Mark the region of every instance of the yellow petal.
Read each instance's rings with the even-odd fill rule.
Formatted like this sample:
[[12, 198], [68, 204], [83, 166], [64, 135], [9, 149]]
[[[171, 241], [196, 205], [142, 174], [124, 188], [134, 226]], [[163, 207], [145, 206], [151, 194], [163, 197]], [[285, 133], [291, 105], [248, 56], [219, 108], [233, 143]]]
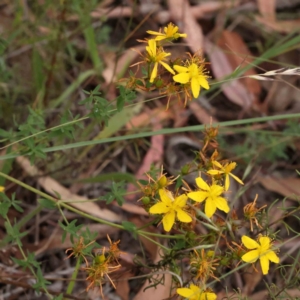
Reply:
[[[173, 75], [173, 80], [176, 82], [183, 84], [185, 84], [189, 82], [189, 75], [186, 73], [181, 73], [179, 74], [178, 74], [174, 76]], [[174, 65], [174, 68], [176, 71], [175, 67]]]
[[182, 66], [176, 65], [174, 65], [173, 68], [179, 73], [184, 73], [188, 72], [188, 68]]
[[280, 259], [279, 258], [274, 251], [269, 251], [266, 255], [267, 258], [271, 261], [275, 263], [279, 263]]
[[164, 66], [163, 67], [169, 71], [170, 73], [175, 74], [174, 70], [166, 63], [162, 61], [160, 61], [160, 64]]
[[215, 204], [218, 209], [224, 211], [226, 213], [227, 213], [231, 210], [230, 209], [227, 202], [225, 198], [221, 197], [218, 197], [214, 199]]
[[183, 194], [175, 198], [174, 203], [174, 205], [176, 205], [180, 207], [184, 207], [186, 204], [188, 198], [187, 195]]
[[208, 300], [216, 300], [217, 299], [217, 295], [215, 293], [207, 292], [203, 295], [205, 295], [203, 299]]
[[266, 236], [263, 236], [259, 238], [259, 242], [261, 246], [262, 250], [262, 252], [266, 251], [270, 249], [270, 244], [271, 240], [270, 238]]
[[157, 76], [157, 71], [158, 65], [157, 61], [154, 65], [151, 75], [150, 80], [150, 81], [152, 84], [154, 80]]
[[172, 194], [168, 191], [167, 191], [164, 189], [159, 189], [159, 193], [161, 201], [167, 205], [168, 206], [172, 206], [173, 199], [172, 198]]
[[3, 192], [5, 189], [3, 186], [0, 186], [0, 192]]
[[262, 271], [262, 272], [264, 275], [268, 274], [269, 268], [269, 260], [266, 256], [262, 256], [261, 258], [260, 256], [260, 263]]
[[203, 291], [197, 286], [193, 284], [190, 284], [190, 289], [192, 290], [193, 294], [191, 298], [190, 298], [191, 300], [196, 299], [194, 300], [198, 299], [197, 300], [200, 298], [200, 300], [203, 298], [199, 295], [202, 294], [200, 295], [204, 295]]
[[185, 38], [187, 37], [187, 34], [183, 33], [184, 34], [179, 34], [180, 37]]
[[170, 28], [172, 32], [172, 34], [174, 34], [179, 30], [178, 26], [174, 26], [173, 23], [171, 27], [170, 25]]
[[219, 175], [224, 173], [224, 171], [218, 170], [212, 170], [214, 169], [207, 171], [208, 174], [213, 175]]
[[153, 35], [157, 35], [162, 36], [160, 35], [164, 36], [164, 34], [159, 32], [149, 30], [145, 32], [148, 32], [146, 33]]
[[167, 213], [170, 209], [171, 208], [167, 207], [165, 203], [161, 202], [158, 203], [154, 205], [149, 209], [149, 213], [154, 214], [162, 214]]
[[185, 223], [189, 223], [193, 221], [192, 220], [191, 216], [186, 213], [186, 212], [181, 209], [176, 209], [177, 215], [178, 220]]
[[243, 185], [244, 185], [243, 181], [241, 180], [236, 176], [231, 173], [228, 174], [232, 177], [238, 182]]
[[193, 200], [197, 202], [202, 202], [208, 197], [208, 193], [205, 191], [198, 191], [194, 192], [191, 192], [187, 194], [188, 197]]
[[245, 262], [249, 263], [253, 263], [256, 262], [259, 256], [259, 254], [258, 250], [253, 250], [251, 251], [250, 251], [242, 256], [241, 259]]
[[200, 177], [197, 177], [195, 180], [198, 187], [203, 190], [208, 191], [210, 190], [210, 188], [208, 184]]
[[198, 84], [204, 88], [208, 90], [210, 88], [207, 80], [205, 76], [200, 76], [202, 75], [198, 76]]
[[217, 161], [213, 161], [213, 163], [212, 161], [213, 165], [217, 166], [218, 168], [223, 169], [223, 166]]
[[226, 174], [225, 179], [225, 191], [228, 191], [230, 184], [230, 179], [228, 174]]
[[154, 39], [157, 41], [159, 41], [163, 40], [167, 38], [165, 35], [160, 35], [162, 36], [158, 36]]
[[148, 42], [149, 47], [152, 54], [152, 56], [156, 56], [156, 41], [154, 39], [150, 39]]
[[228, 164], [225, 168], [227, 173], [231, 172], [234, 168], [235, 170], [236, 164], [236, 162], [232, 162]]
[[209, 218], [212, 217], [216, 210], [216, 206], [214, 202], [214, 201], [211, 200], [211, 198], [209, 198], [206, 200], [205, 207], [205, 213]]
[[162, 220], [163, 226], [165, 231], [168, 232], [169, 232], [174, 224], [175, 220], [175, 210], [174, 212], [173, 210], [169, 212], [165, 214], [165, 215]]
[[177, 290], [177, 294], [179, 294], [181, 296], [189, 299], [190, 298], [194, 295], [194, 293], [191, 289], [187, 288], [178, 288]]
[[191, 81], [191, 85], [192, 93], [194, 98], [198, 98], [200, 91], [200, 86], [197, 79], [196, 78], [192, 78]]
[[260, 247], [260, 245], [254, 240], [249, 237], [248, 237], [244, 235], [244, 237], [243, 235], [241, 239], [242, 241], [242, 242], [247, 249], [255, 249]]

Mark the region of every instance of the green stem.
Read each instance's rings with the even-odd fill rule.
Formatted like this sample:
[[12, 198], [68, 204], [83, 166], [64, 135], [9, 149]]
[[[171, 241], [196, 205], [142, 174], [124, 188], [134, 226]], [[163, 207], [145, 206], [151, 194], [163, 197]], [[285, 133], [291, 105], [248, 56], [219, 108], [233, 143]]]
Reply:
[[[56, 203], [58, 207], [58, 208], [63, 207], [81, 216], [97, 222], [100, 223], [116, 228], [123, 230], [125, 230], [124, 226], [93, 216], [87, 213], [81, 211], [75, 208], [70, 205], [66, 204], [63, 200], [59, 200], [24, 183], [12, 177], [1, 172], [0, 171], [0, 176], [17, 184], [47, 199]], [[148, 231], [137, 230], [137, 234], [138, 234], [145, 237], [166, 250], [168, 250], [169, 249], [151, 239], [145, 236], [154, 236], [158, 237], [167, 238], [179, 239], [184, 238], [184, 235], [172, 236], [166, 235], [147, 232]]]
[[146, 235], [146, 232], [143, 233], [139, 232], [138, 233], [139, 235], [144, 237], [146, 239], [150, 241], [158, 246], [163, 249], [167, 251], [170, 251], [170, 249], [162, 245], [154, 240], [150, 238]]
[[186, 236], [182, 234], [178, 235], [170, 235], [155, 233], [145, 231], [141, 230], [137, 230], [138, 234], [140, 233], [145, 234], [149, 236], [153, 236], [161, 238], [174, 239], [184, 239], [185, 237]]
[[[75, 269], [73, 273], [72, 274], [71, 279], [69, 283], [67, 288], [66, 293], [67, 294], [71, 295], [73, 291], [75, 284], [78, 273], [80, 268], [81, 262], [81, 257], [78, 257], [75, 267]], [[66, 300], [65, 298], [64, 300]]]
[[[205, 125], [190, 126], [171, 129], [166, 128], [156, 131], [142, 132], [135, 134], [125, 135], [107, 138], [105, 138], [98, 140], [84, 141], [57, 146], [50, 147], [42, 149], [45, 153], [48, 153], [62, 150], [73, 149], [90, 145], [102, 144], [107, 143], [118, 141], [136, 139], [149, 137], [157, 135], [165, 134], [171, 134], [190, 131], [192, 132], [202, 130], [205, 128]], [[217, 123], [212, 123], [211, 126], [220, 126], [218, 127], [234, 126], [246, 124], [265, 122], [287, 119], [300, 118], [300, 113], [294, 113], [296, 114], [279, 115], [262, 117], [239, 120], [228, 121]], [[12, 153], [0, 156], [0, 160], [3, 160], [17, 157], [23, 154], [10, 154]]]

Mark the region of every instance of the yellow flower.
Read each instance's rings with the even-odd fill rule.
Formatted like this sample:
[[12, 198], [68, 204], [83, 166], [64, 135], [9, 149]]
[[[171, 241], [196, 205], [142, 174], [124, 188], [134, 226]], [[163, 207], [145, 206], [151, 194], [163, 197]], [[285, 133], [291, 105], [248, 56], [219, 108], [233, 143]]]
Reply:
[[3, 186], [0, 186], [0, 192], [3, 192], [5, 189]]
[[191, 284], [189, 288], [178, 288], [176, 293], [183, 297], [190, 300], [215, 300], [217, 299], [217, 295], [215, 293], [208, 291], [204, 291], [197, 286], [193, 284]]
[[183, 33], [183, 34], [178, 33], [178, 27], [171, 23], [169, 23], [167, 27], [164, 27], [164, 33], [152, 31], [151, 30], [147, 31], [147, 33], [152, 35], [156, 35], [155, 39], [156, 41], [160, 41], [166, 39], [170, 41], [174, 40], [172, 39], [177, 39], [181, 37], [187, 37], [187, 34]]
[[236, 164], [235, 162], [228, 163], [223, 166], [218, 162], [216, 161], [212, 161], [213, 165], [219, 168], [221, 170], [209, 170], [207, 173], [211, 175], [214, 175], [225, 174], [225, 191], [229, 190], [230, 182], [229, 176], [230, 176], [236, 180], [238, 182], [243, 185], [245, 184], [236, 176], [231, 173], [231, 172], [234, 168], [235, 170]]
[[165, 214], [162, 220], [163, 226], [165, 231], [169, 232], [174, 224], [175, 220], [175, 216], [177, 213], [177, 218], [182, 222], [187, 223], [192, 222], [192, 218], [182, 209], [185, 207], [188, 197], [184, 194], [179, 196], [174, 199], [172, 193], [164, 189], [159, 189], [159, 193], [161, 201], [152, 206], [149, 211], [152, 214]]
[[197, 64], [193, 62], [187, 67], [176, 65], [175, 64], [173, 68], [180, 74], [173, 76], [173, 80], [178, 83], [185, 84], [190, 83], [193, 96], [196, 98], [198, 97], [200, 92], [201, 86], [206, 89], [209, 89], [209, 85], [208, 82], [206, 78], [209, 77], [205, 74], [204, 65], [205, 64], [201, 64], [197, 65]]
[[224, 191], [223, 187], [215, 184], [212, 184], [210, 187], [202, 178], [198, 177], [197, 179], [196, 177], [196, 183], [199, 188], [203, 190], [204, 191], [197, 191], [188, 193], [188, 197], [197, 202], [202, 202], [206, 199], [205, 208], [205, 214], [209, 217], [211, 217], [215, 212], [217, 208], [227, 213], [228, 213], [230, 209], [227, 203], [226, 199], [220, 196], [223, 192]]
[[242, 256], [242, 260], [245, 262], [250, 263], [255, 263], [259, 258], [262, 271], [264, 275], [268, 274], [269, 268], [269, 261], [271, 261], [275, 263], [279, 263], [279, 258], [275, 253], [275, 252], [271, 250], [271, 240], [269, 237], [263, 236], [259, 238], [259, 243], [252, 239], [244, 235], [243, 237], [242, 235], [242, 242], [247, 249], [251, 250]]
[[171, 73], [175, 74], [174, 70], [166, 63], [164, 62], [165, 58], [171, 55], [171, 53], [168, 53], [164, 52], [162, 48], [157, 48], [156, 42], [154, 39], [150, 39], [149, 41], [148, 39], [148, 46], [146, 46], [146, 50], [148, 54], [148, 58], [147, 60], [154, 63], [154, 67], [151, 73], [150, 80], [151, 84], [157, 76], [158, 64], [160, 64]]

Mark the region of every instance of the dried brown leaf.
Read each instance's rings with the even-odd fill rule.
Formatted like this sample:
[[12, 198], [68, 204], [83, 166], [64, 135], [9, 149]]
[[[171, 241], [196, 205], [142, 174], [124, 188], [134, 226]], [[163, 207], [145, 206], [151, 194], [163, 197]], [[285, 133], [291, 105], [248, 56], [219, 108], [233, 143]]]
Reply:
[[[217, 46], [211, 43], [208, 39], [204, 39], [205, 51], [210, 58], [211, 63], [211, 67], [216, 78], [221, 80], [225, 77], [233, 72], [234, 70], [230, 64], [226, 56], [221, 49]], [[252, 106], [254, 99], [253, 95], [249, 93], [245, 86], [237, 80], [233, 80], [222, 84], [222, 90], [229, 100], [238, 105], [246, 109]]]
[[[231, 0], [215, 1], [211, 1], [207, 2], [201, 3], [200, 4], [192, 6], [190, 9], [191, 14], [197, 19], [206, 18], [210, 14], [212, 15], [217, 12], [225, 9], [229, 9], [235, 7], [239, 5], [241, 1], [239, 0]], [[172, 14], [169, 12], [171, 11], [163, 10], [156, 13], [155, 18], [159, 23], [164, 24], [172, 20]]]
[[288, 33], [286, 34], [296, 31], [294, 30], [300, 31], [300, 19], [291, 20], [287, 20], [275, 21], [265, 19], [259, 16], [256, 16], [255, 19], [260, 23], [268, 27], [269, 27], [269, 29], [282, 33]]
[[286, 197], [289, 197], [289, 199], [295, 200], [295, 197], [300, 197], [300, 178], [289, 177], [283, 178], [279, 178], [272, 176], [264, 176], [266, 177], [262, 177], [258, 178], [258, 182], [259, 182], [267, 189], [271, 191], [276, 192]]
[[90, 202], [88, 198], [71, 193], [69, 189], [66, 188], [50, 176], [44, 176], [43, 173], [34, 166], [30, 164], [30, 162], [27, 158], [23, 157], [17, 157], [16, 159], [19, 164], [27, 174], [33, 177], [37, 177], [37, 180], [40, 186], [48, 193], [56, 198], [58, 193], [60, 195], [62, 200], [68, 201], [68, 204], [84, 212], [100, 218], [114, 222], [120, 222], [122, 219], [122, 217], [107, 209], [103, 209], [93, 202]]
[[189, 107], [193, 113], [200, 123], [205, 124], [216, 123], [219, 121], [210, 115], [207, 112], [198, 102], [194, 101], [189, 104]]
[[142, 127], [148, 126], [151, 122], [151, 119], [156, 118], [158, 122], [162, 122], [172, 117], [170, 111], [166, 111], [161, 109], [162, 108], [157, 108], [150, 111], [145, 111], [138, 115], [133, 117], [126, 125], [127, 129], [137, 128]]
[[132, 214], [136, 214], [146, 216], [150, 215], [148, 214], [150, 213], [146, 212], [144, 208], [140, 206], [130, 203], [125, 203], [120, 207], [117, 203], [113, 204], [117, 206], [120, 208], [125, 211], [130, 212]]
[[[162, 161], [163, 154], [164, 136], [162, 135], [155, 135], [151, 137], [151, 146], [144, 158], [141, 167], [140, 167], [135, 175], [137, 179], [145, 179], [147, 178], [145, 174], [149, 171], [152, 164], [157, 164], [157, 163]], [[137, 197], [136, 196], [135, 194], [129, 194], [132, 192], [136, 190], [136, 186], [132, 184], [129, 184], [127, 189], [127, 193], [129, 193], [126, 197], [127, 200], [133, 200]], [[155, 131], [161, 129], [162, 127], [161, 123], [155, 118], [153, 118], [152, 121], [154, 125], [153, 126], [153, 131]]]
[[[223, 30], [218, 40], [218, 46], [225, 51], [224, 53], [233, 69], [234, 70], [238, 68], [242, 68], [252, 63], [253, 59], [251, 58], [252, 54], [245, 43], [242, 38], [238, 33], [226, 30]], [[260, 84], [256, 81], [250, 78], [249, 77], [257, 75], [257, 74], [254, 68], [251, 68], [244, 72], [243, 76], [248, 76], [248, 77], [239, 79], [240, 82], [245, 85], [246, 89], [252, 94], [255, 99], [255, 103], [259, 102], [258, 101], [258, 97], [261, 92], [261, 88]]]
[[261, 271], [257, 272], [258, 271], [255, 271], [253, 267], [249, 266], [248, 268], [243, 275], [243, 276], [245, 283], [245, 284], [242, 291], [243, 293], [244, 294], [249, 295], [253, 292], [255, 288], [261, 281], [263, 277], [263, 275]]
[[137, 51], [141, 51], [144, 50], [145, 46], [144, 45], [140, 45], [135, 47], [136, 52], [131, 49], [126, 50], [120, 58], [116, 61], [116, 57], [114, 55], [112, 56], [105, 55], [106, 62], [106, 66], [107, 66], [103, 72], [102, 73], [103, 78], [104, 78], [106, 83], [108, 84], [113, 81], [117, 80], [119, 75], [121, 74], [122, 76], [131, 64], [139, 55]]
[[276, 20], [276, 0], [257, 0], [258, 7], [259, 11], [263, 18], [267, 20], [274, 21]]
[[[129, 298], [130, 287], [129, 284], [128, 280], [118, 280], [120, 281], [115, 281], [116, 287], [116, 294], [123, 300], [128, 300]], [[129, 277], [128, 275], [130, 274], [127, 274], [128, 278]], [[133, 277], [133, 274], [132, 275]]]

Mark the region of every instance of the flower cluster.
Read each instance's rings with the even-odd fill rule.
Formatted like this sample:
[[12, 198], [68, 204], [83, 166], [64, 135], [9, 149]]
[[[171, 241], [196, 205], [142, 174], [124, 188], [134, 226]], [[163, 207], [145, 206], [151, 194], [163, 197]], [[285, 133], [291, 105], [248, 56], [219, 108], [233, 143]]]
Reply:
[[[205, 215], [209, 218], [213, 217], [217, 210], [218, 209], [226, 213], [230, 212], [230, 208], [224, 194], [229, 189], [230, 183], [229, 177], [233, 178], [239, 183], [243, 185], [244, 184], [241, 179], [231, 173], [231, 172], [236, 166], [236, 162], [226, 163], [222, 164], [216, 160], [217, 152], [215, 151], [210, 160], [206, 162], [207, 166], [202, 166], [201, 171], [211, 178], [205, 180], [201, 177], [195, 178], [197, 189], [193, 190], [189, 188], [189, 190], [182, 189], [182, 194], [178, 189], [175, 197], [167, 188], [167, 185], [174, 182], [178, 177], [170, 179], [161, 173], [160, 178], [156, 181], [151, 178], [152, 181], [156, 183], [155, 188], [149, 188], [149, 185], [144, 186], [140, 185], [142, 191], [149, 201], [152, 197], [156, 204], [147, 207], [150, 214], [158, 215], [162, 215], [162, 223], [165, 231], [169, 232], [171, 230], [175, 223], [191, 223], [193, 220], [192, 216], [196, 214], [195, 209], [198, 205], [198, 203], [205, 203], [204, 208]], [[206, 154], [202, 151], [200, 156], [204, 157]], [[155, 200], [156, 196], [160, 199], [157, 202]], [[145, 194], [146, 189], [149, 193]], [[216, 131], [213, 127], [212, 131]]]
[[[161, 170], [157, 177], [148, 175], [150, 183], [146, 184], [139, 183], [143, 194], [142, 201], [144, 207], [154, 218], [153, 223], [162, 223], [164, 231], [169, 232], [173, 229], [185, 233], [185, 239], [186, 247], [190, 249], [190, 254], [185, 258], [189, 260], [189, 268], [192, 284], [188, 287], [181, 287], [177, 289], [177, 294], [188, 299], [216, 299], [216, 294], [206, 288], [208, 279], [219, 280], [218, 275], [222, 274], [224, 269], [232, 266], [234, 262], [242, 261], [253, 264], [259, 261], [263, 275], [269, 273], [269, 262], [279, 263], [279, 258], [272, 247], [271, 239], [268, 235], [258, 237], [258, 242], [245, 235], [241, 236], [239, 229], [243, 227], [253, 232], [255, 223], [257, 229], [261, 230], [263, 228], [258, 218], [264, 207], [256, 208], [257, 196], [252, 203], [247, 204], [244, 208], [244, 216], [240, 218], [235, 210], [231, 209], [227, 196], [230, 191], [233, 180], [242, 186], [244, 182], [233, 173], [237, 165], [236, 162], [220, 160], [216, 138], [218, 133], [218, 128], [209, 127], [204, 130], [204, 143], [202, 149], [197, 153], [194, 161], [181, 169], [181, 173], [174, 177], [169, 177]], [[196, 236], [195, 229], [197, 223], [214, 230], [203, 236]], [[195, 185], [192, 189], [184, 180], [184, 176], [193, 173], [199, 173], [195, 178]], [[205, 250], [202, 246], [213, 247], [218, 244], [214, 250]], [[237, 239], [241, 240], [240, 244], [235, 243]], [[175, 265], [173, 271], [178, 272]], [[175, 186], [175, 192], [170, 189]]]
[[145, 54], [140, 53], [143, 60], [135, 65], [139, 65], [143, 64], [147, 73], [147, 76], [143, 78], [138, 78], [134, 76], [127, 80], [127, 88], [134, 89], [140, 89], [145, 91], [149, 91], [157, 89], [159, 92], [168, 96], [168, 106], [171, 97], [174, 96], [180, 97], [183, 92], [184, 96], [184, 102], [186, 106], [187, 101], [198, 97], [200, 93], [201, 87], [208, 90], [209, 86], [207, 79], [209, 77], [205, 68], [205, 61], [199, 53], [194, 55], [188, 54], [187, 60], [180, 57], [172, 61], [170, 60], [171, 54], [170, 52], [166, 52], [163, 47], [166, 43], [171, 42], [179, 38], [184, 38], [188, 35], [178, 32], [178, 27], [171, 23], [166, 27], [164, 28], [164, 32], [147, 31], [148, 34], [156, 36], [154, 38], [146, 40], [138, 41], [148, 44], [145, 48]]

